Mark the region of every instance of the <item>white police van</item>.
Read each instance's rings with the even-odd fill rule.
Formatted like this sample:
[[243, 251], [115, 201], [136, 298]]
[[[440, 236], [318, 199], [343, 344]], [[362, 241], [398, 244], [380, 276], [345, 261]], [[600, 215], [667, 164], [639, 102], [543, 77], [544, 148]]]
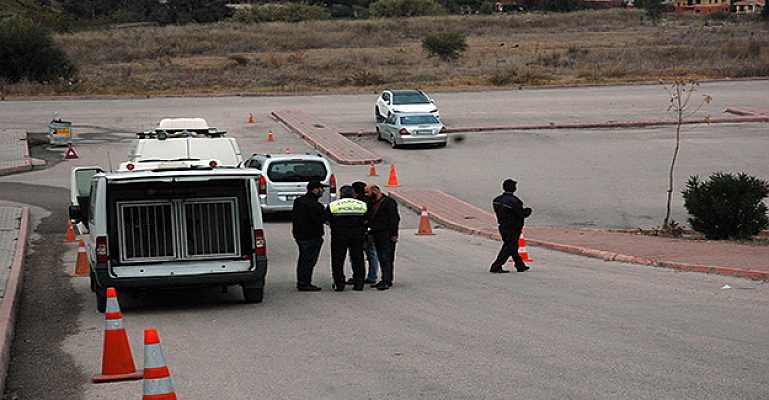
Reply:
[[257, 186], [260, 174], [258, 170], [232, 169], [168, 162], [152, 170], [106, 172], [98, 167], [73, 168], [69, 216], [73, 223], [82, 223], [87, 233], [86, 246], [90, 268], [91, 289], [96, 295], [98, 310], [104, 312], [107, 288], [132, 289], [162, 287], [242, 286], [245, 302], [262, 302], [267, 263], [265, 236]]

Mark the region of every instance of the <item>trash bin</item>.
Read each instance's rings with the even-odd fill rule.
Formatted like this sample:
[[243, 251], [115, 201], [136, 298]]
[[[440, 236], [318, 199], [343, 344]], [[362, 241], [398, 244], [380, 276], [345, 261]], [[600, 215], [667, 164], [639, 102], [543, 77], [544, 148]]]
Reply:
[[49, 129], [48, 134], [49, 144], [54, 145], [61, 146], [65, 146], [70, 144], [72, 139], [72, 123], [68, 121], [63, 121], [60, 119], [54, 119], [48, 125]]

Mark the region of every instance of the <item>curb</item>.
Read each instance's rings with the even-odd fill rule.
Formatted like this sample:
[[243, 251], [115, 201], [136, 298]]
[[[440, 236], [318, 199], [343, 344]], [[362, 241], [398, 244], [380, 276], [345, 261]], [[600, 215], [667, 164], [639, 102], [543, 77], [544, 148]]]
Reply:
[[19, 165], [11, 167], [6, 167], [0, 168], [0, 176], [9, 175], [18, 173], [31, 171], [33, 168], [33, 164], [30, 156], [29, 145], [27, 139], [23, 139], [25, 143], [23, 148], [25, 149], [23, 163]]
[[[528, 244], [566, 253], [610, 261], [665, 268], [691, 272], [710, 273], [756, 280], [769, 281], [769, 272], [751, 270], [722, 266], [709, 266], [668, 261], [630, 255], [553, 242], [527, 238]], [[461, 233], [478, 236], [497, 241], [501, 241], [499, 234], [494, 231], [482, 230], [451, 222], [433, 214], [428, 210], [429, 217], [438, 223]], [[415, 212], [421, 210], [419, 206], [410, 202], [396, 192], [391, 192], [387, 194]]]
[[[676, 125], [677, 122], [668, 120], [650, 120], [646, 121], [626, 121], [591, 123], [559, 124], [552, 123], [550, 124], [528, 125], [510, 125], [475, 127], [466, 127], [446, 128], [446, 133], [475, 133], [499, 131], [532, 130], [579, 129], [635, 128]], [[696, 119], [683, 121], [683, 125], [710, 124], [739, 123], [769, 123], [769, 116], [759, 115], [750, 112], [742, 111], [738, 112], [744, 113], [737, 117], [726, 117], [706, 119]], [[373, 135], [377, 133], [373, 131], [361, 131], [357, 132], [347, 131], [341, 131], [340, 134], [344, 136], [354, 136]]]
[[26, 255], [27, 241], [29, 233], [29, 208], [25, 207], [22, 211], [19, 233], [16, 245], [15, 255], [6, 285], [6, 289], [5, 296], [0, 307], [0, 393], [4, 393], [5, 385], [5, 381], [7, 374], [11, 355], [11, 351], [14, 335], [17, 311], [20, 300], [20, 296], [23, 285], [23, 269]]
[[[271, 116], [294, 132], [300, 136], [306, 141], [335, 162], [342, 165], [368, 165], [372, 163], [377, 164], [382, 163], [382, 158], [375, 154], [373, 155], [378, 158], [357, 160], [353, 160], [342, 158], [337, 155], [332, 151], [316, 141], [307, 135], [301, 130], [291, 124], [274, 111], [272, 111]], [[344, 141], [349, 139], [343, 138]]]

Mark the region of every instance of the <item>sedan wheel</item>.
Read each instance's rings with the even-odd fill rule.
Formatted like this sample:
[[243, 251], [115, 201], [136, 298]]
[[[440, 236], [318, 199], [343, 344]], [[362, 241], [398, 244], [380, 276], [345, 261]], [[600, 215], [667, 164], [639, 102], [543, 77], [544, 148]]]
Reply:
[[392, 149], [396, 149], [398, 148], [398, 144], [396, 142], [394, 135], [391, 135], [390, 137], [390, 141], [391, 147]]

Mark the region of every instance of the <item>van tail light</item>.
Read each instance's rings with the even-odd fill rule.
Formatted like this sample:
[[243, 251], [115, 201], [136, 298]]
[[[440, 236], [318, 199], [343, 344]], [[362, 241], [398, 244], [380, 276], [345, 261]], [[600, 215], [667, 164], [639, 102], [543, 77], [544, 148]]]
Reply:
[[332, 194], [336, 194], [337, 192], [337, 185], [335, 175], [331, 174], [329, 181], [330, 179], [329, 192]]
[[261, 196], [267, 194], [267, 185], [266, 178], [262, 175], [259, 176], [258, 192]]
[[266, 256], [266, 241], [263, 229], [254, 229], [255, 249], [255, 256]]
[[135, 169], [135, 165], [131, 163], [129, 163], [126, 165], [126, 169], [129, 171], [133, 171]]
[[399, 131], [399, 134], [402, 135], [410, 135], [410, 133], [407, 129], [403, 128], [402, 127]]
[[218, 163], [214, 160], [212, 160], [209, 162], [209, 166], [211, 169], [215, 169], [218, 165]]
[[109, 255], [106, 236], [100, 236], [96, 238], [96, 246], [95, 250], [96, 254], [96, 259], [97, 263], [101, 264], [108, 263]]

